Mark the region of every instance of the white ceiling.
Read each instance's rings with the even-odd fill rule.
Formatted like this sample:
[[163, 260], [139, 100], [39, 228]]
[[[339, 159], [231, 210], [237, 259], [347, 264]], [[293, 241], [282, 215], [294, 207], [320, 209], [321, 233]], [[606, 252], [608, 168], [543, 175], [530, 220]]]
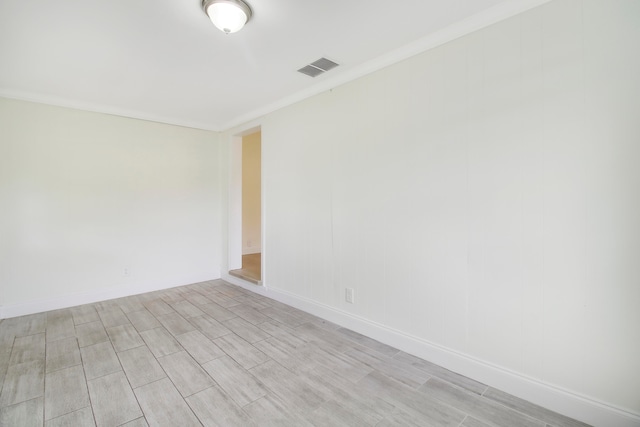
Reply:
[[[211, 130], [223, 130], [304, 97], [352, 79], [466, 32], [542, 3], [535, 0], [248, 0], [254, 14], [247, 26], [238, 33], [226, 35], [214, 27], [202, 10], [200, 0], [58, 0], [54, 1], [0, 0], [0, 96], [36, 101]], [[342, 65], [314, 79], [295, 71], [323, 56]]]

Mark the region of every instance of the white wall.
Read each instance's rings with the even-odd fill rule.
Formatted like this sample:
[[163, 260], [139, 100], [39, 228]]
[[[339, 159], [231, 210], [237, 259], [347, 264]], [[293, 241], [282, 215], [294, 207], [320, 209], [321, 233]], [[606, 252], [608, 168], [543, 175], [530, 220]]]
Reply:
[[0, 282], [2, 286], [0, 315], [10, 316], [84, 302], [217, 278], [220, 274], [220, 222], [218, 134], [211, 132], [0, 98]]
[[[475, 377], [500, 386], [489, 371], [535, 386], [519, 394], [564, 410], [547, 391], [564, 390], [597, 412], [602, 402], [606, 411], [634, 416], [640, 413], [640, 118], [640, 1], [557, 0], [260, 119], [262, 129], [267, 289], [338, 319], [354, 319], [353, 325], [373, 325], [368, 331], [387, 330], [432, 350], [438, 362], [473, 376], [471, 365], [485, 367]], [[563, 412], [597, 423], [596, 417], [568, 407]], [[355, 288], [355, 305], [344, 303], [344, 288]]]

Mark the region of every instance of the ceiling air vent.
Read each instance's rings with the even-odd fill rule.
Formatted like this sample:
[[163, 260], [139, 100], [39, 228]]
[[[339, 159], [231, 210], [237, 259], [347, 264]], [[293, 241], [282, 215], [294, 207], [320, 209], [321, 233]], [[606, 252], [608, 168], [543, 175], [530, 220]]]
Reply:
[[305, 66], [297, 71], [311, 77], [315, 77], [340, 65], [326, 58], [325, 58], [321, 58]]

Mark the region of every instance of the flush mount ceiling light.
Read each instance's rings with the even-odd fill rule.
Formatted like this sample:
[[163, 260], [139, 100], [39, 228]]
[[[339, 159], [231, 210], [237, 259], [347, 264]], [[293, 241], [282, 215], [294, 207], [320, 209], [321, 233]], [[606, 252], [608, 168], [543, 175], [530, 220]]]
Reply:
[[247, 3], [241, 0], [203, 0], [202, 7], [213, 23], [216, 27], [227, 34], [239, 31], [249, 20], [252, 14], [251, 10]]

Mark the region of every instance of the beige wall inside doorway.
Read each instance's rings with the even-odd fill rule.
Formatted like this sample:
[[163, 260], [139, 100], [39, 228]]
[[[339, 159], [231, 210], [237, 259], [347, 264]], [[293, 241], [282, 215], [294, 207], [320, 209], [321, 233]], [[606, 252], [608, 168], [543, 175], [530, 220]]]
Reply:
[[242, 137], [242, 251], [243, 255], [261, 253], [261, 133], [259, 131]]

